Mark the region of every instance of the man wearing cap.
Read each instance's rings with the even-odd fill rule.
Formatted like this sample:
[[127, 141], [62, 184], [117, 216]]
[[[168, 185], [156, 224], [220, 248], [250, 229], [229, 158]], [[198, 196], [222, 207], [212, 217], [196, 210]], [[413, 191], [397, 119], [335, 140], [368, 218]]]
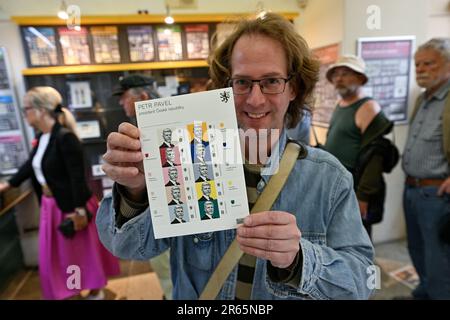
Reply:
[[364, 95], [361, 87], [369, 81], [365, 73], [365, 64], [362, 59], [353, 55], [343, 55], [337, 63], [331, 66], [327, 72], [326, 77], [334, 86], [341, 98], [338, 102], [330, 122], [325, 149], [335, 156], [354, 176], [355, 182], [355, 187], [363, 223], [370, 236], [372, 220], [368, 216], [370, 199], [381, 193], [382, 203], [384, 203], [384, 190], [385, 186], [382, 175], [383, 169], [383, 157], [376, 153], [366, 166], [364, 171], [357, 182], [355, 177], [360, 151], [376, 139], [389, 132], [393, 125], [384, 115], [378, 103], [371, 98]]
[[136, 123], [135, 116], [136, 116], [134, 103], [139, 101], [143, 101], [153, 99], [161, 97], [160, 96], [153, 86], [154, 82], [154, 79], [139, 74], [135, 74], [125, 77], [120, 80], [119, 87], [114, 90], [113, 95], [120, 97], [119, 103], [123, 108], [126, 114], [135, 125]]
[[[154, 79], [138, 74], [133, 74], [120, 80], [119, 86], [114, 90], [113, 95], [115, 96], [119, 96], [119, 103], [123, 108], [127, 116], [132, 124], [137, 125], [136, 121], [135, 102], [143, 101], [153, 99], [161, 97], [160, 96], [153, 86], [154, 82]], [[152, 268], [156, 273], [159, 279], [165, 298], [171, 299], [172, 295], [172, 284], [170, 272], [169, 250], [149, 260]], [[120, 194], [124, 190], [118, 190]], [[133, 203], [129, 203], [132, 207]]]
[[407, 176], [406, 180], [403, 200], [407, 230], [408, 248], [413, 264], [418, 274], [420, 282], [412, 294], [415, 299], [450, 299], [450, 246], [443, 241], [450, 218], [450, 42], [450, 38], [434, 38], [420, 46], [415, 54], [416, 81], [419, 86], [425, 90], [418, 98], [413, 110], [409, 132], [402, 159], [402, 167]]

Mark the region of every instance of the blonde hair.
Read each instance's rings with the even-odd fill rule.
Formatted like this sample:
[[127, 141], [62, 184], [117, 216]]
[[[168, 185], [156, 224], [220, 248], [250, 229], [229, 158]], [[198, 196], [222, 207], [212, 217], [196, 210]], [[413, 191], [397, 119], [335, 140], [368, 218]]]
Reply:
[[227, 83], [231, 76], [231, 57], [233, 49], [237, 41], [244, 35], [262, 35], [278, 41], [282, 46], [285, 52], [288, 68], [287, 73], [293, 78], [289, 81], [293, 87], [296, 94], [296, 98], [290, 102], [286, 115], [286, 124], [288, 128], [294, 128], [301, 119], [305, 110], [311, 111], [313, 89], [319, 77], [319, 62], [313, 57], [309, 48], [306, 42], [296, 31], [292, 23], [280, 15], [273, 13], [267, 13], [261, 18], [243, 20], [237, 25], [233, 33], [214, 51], [210, 57], [210, 68], [211, 88], [222, 88], [227, 86]]
[[[52, 87], [46, 86], [37, 86], [29, 90], [26, 94], [32, 107], [38, 109], [44, 109], [53, 117], [64, 127], [68, 129], [72, 132], [78, 137], [79, 137], [77, 130], [76, 122], [74, 117], [72, 113], [67, 108], [60, 106], [62, 102], [62, 97], [58, 91]], [[59, 105], [61, 108], [61, 112], [55, 112], [55, 110]]]

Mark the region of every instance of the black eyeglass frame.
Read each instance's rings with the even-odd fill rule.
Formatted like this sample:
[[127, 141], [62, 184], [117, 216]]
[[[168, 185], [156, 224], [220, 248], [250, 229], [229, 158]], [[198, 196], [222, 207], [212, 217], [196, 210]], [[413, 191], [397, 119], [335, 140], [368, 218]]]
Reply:
[[[293, 77], [292, 73], [291, 76], [290, 74], [287, 78], [277, 77], [269, 77], [261, 79], [251, 80], [253, 79], [237, 78], [229, 78], [227, 81], [228, 87], [233, 87], [232, 82], [236, 80], [241, 80], [248, 81], [252, 83], [252, 85], [248, 87], [248, 92], [244, 93], [237, 93], [233, 91], [235, 95], [245, 95], [250, 93], [254, 85], [254, 83], [257, 83], [262, 93], [265, 94], [271, 95], [280, 94], [284, 93], [286, 87], [286, 83], [290, 81]], [[261, 81], [268, 80], [270, 79], [283, 80], [284, 82], [283, 88], [282, 91], [275, 93], [270, 93], [264, 92], [264, 86], [261, 85]]]

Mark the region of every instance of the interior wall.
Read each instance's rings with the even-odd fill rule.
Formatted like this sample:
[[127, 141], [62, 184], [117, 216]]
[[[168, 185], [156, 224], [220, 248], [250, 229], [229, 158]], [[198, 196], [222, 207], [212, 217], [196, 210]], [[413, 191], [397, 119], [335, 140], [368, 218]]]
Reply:
[[450, 0], [432, 0], [428, 2], [429, 6], [429, 15], [428, 19], [427, 38], [438, 37], [450, 37]]
[[[298, 32], [304, 37], [311, 49], [318, 48], [337, 43], [341, 43], [344, 37], [344, 0], [312, 0], [314, 1], [309, 1], [306, 7], [300, 11], [300, 16], [294, 21]], [[314, 129], [318, 142], [323, 144], [326, 140], [327, 128], [314, 126]], [[312, 127], [310, 135], [312, 145], [316, 144], [314, 133]]]
[[[345, 37], [343, 43], [343, 51], [349, 53], [356, 53], [356, 42], [359, 37], [380, 37], [414, 35], [418, 44], [424, 42], [427, 36], [427, 17], [428, 8], [427, 1], [423, 0], [345, 0], [344, 31]], [[406, 234], [402, 202], [402, 197], [404, 185], [404, 176], [400, 163], [391, 174], [385, 176], [387, 187], [387, 197], [385, 205], [385, 215], [383, 221], [379, 224], [375, 225], [373, 231], [373, 239], [375, 243], [388, 241], [405, 237]], [[366, 24], [368, 18], [367, 9], [370, 5], [375, 5], [379, 7], [380, 11], [380, 29], [370, 30]], [[402, 154], [406, 141], [409, 125], [396, 125], [394, 129], [395, 142]], [[419, 92], [415, 83], [414, 70], [411, 74], [409, 105], [409, 113], [411, 112], [412, 106]]]
[[[296, 0], [266, 0], [262, 1], [256, 0], [229, 0], [225, 1], [221, 0], [197, 0], [197, 7], [194, 9], [179, 9], [175, 8], [171, 9], [172, 14], [183, 13], [189, 13], [193, 14], [200, 13], [229, 13], [254, 12], [259, 7], [258, 3], [261, 2], [267, 10], [288, 12], [297, 11], [299, 7]], [[165, 0], [129, 0], [125, 1], [119, 0], [66, 0], [67, 5], [73, 4], [79, 6], [81, 10], [81, 15], [121, 15], [136, 14], [138, 10], [148, 10], [148, 14], [166, 14]], [[0, 0], [0, 6], [4, 12], [10, 15], [49, 15], [56, 14], [59, 8], [60, 0], [42, 0], [38, 1], [22, 0]]]

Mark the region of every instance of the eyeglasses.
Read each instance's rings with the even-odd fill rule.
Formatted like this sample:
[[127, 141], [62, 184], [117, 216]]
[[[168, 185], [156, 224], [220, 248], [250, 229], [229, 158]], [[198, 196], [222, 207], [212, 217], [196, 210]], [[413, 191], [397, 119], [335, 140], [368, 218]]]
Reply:
[[27, 113], [27, 111], [34, 109], [34, 108], [30, 106], [27, 106], [22, 108], [22, 113], [25, 113], [23, 114]]
[[263, 94], [279, 94], [284, 92], [286, 84], [292, 77], [292, 75], [287, 78], [266, 78], [257, 80], [243, 79], [230, 79], [228, 82], [228, 86], [233, 88], [234, 94], [239, 95], [249, 94], [251, 92], [254, 82], [258, 84]]

